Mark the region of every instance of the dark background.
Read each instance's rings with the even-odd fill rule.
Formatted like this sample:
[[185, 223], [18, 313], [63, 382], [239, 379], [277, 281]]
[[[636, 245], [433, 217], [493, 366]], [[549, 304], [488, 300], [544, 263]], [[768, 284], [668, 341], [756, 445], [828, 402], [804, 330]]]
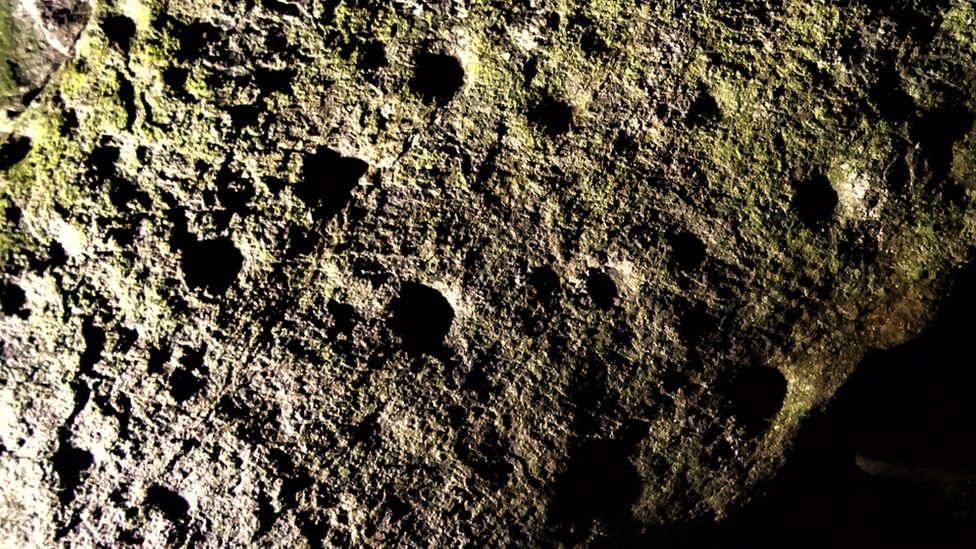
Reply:
[[[717, 546], [762, 546], [949, 547], [976, 547], [976, 366], [971, 347], [976, 341], [976, 268], [966, 270], [942, 304], [938, 317], [917, 339], [891, 350], [871, 352], [823, 412], [807, 421], [781, 475], [767, 486], [764, 495], [719, 523], [708, 521], [669, 527], [653, 535], [653, 545], [684, 547]], [[889, 464], [891, 474], [871, 476], [860, 469], [855, 459], [858, 454]]]

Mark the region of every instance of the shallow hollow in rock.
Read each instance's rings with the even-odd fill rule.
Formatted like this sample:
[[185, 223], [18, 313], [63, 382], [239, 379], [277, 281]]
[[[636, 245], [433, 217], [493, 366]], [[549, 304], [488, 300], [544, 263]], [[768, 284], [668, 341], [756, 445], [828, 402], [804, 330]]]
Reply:
[[30, 138], [25, 136], [15, 136], [0, 145], [0, 170], [7, 170], [25, 159], [30, 152], [32, 147], [32, 143]]
[[823, 173], [796, 184], [793, 206], [800, 219], [811, 229], [823, 229], [834, 218], [839, 202], [838, 194], [827, 177]]
[[544, 96], [532, 105], [528, 113], [528, 119], [547, 135], [554, 138], [567, 133], [571, 130], [575, 119], [575, 112], [572, 106], [562, 100], [549, 96]]
[[391, 328], [401, 339], [405, 349], [425, 353], [435, 353], [443, 347], [444, 340], [453, 322], [455, 313], [450, 303], [438, 290], [418, 283], [408, 282], [401, 287], [400, 294], [391, 304]]
[[611, 308], [617, 302], [619, 294], [618, 286], [609, 273], [599, 269], [591, 269], [588, 273], [586, 281], [586, 287], [587, 293], [595, 306], [599, 309], [605, 310]]
[[306, 158], [303, 170], [303, 180], [295, 188], [296, 196], [310, 208], [315, 217], [326, 221], [338, 215], [352, 200], [352, 193], [358, 183], [368, 170], [368, 164], [360, 159], [345, 157], [330, 148], [318, 148], [315, 153]]
[[719, 388], [723, 406], [748, 437], [757, 436], [763, 433], [769, 426], [774, 417], [782, 408], [788, 389], [787, 381], [781, 372], [775, 368], [760, 366], [749, 366], [734, 373], [731, 378]]
[[243, 264], [243, 256], [229, 238], [221, 238], [209, 240], [197, 241], [190, 244], [184, 249], [181, 263], [187, 285], [194, 289], [205, 289], [215, 296], [224, 294], [237, 279]]
[[415, 60], [416, 65], [414, 76], [410, 83], [412, 91], [418, 95], [426, 102], [442, 106], [447, 104], [458, 92], [464, 84], [464, 70], [459, 60], [451, 55], [425, 52], [417, 56]]
[[134, 22], [129, 18], [123, 15], [117, 15], [109, 17], [102, 21], [101, 27], [106, 36], [111, 43], [122, 50], [124, 53], [128, 54], [132, 40], [135, 36], [137, 28]]

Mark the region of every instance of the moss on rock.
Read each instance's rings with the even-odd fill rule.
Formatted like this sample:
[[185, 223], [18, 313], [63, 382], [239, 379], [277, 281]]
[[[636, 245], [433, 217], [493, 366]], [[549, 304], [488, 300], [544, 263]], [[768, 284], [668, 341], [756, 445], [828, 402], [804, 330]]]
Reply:
[[975, 241], [972, 189], [973, 50], [966, 24], [971, 1], [917, 5], [819, 0], [655, 3], [570, 1], [537, 5], [361, 2], [140, 2], [98, 3], [69, 60], [10, 127], [0, 178], [2, 282], [22, 289], [26, 308], [1, 318], [5, 422], [0, 470], [20, 516], [3, 534], [9, 544], [77, 543], [353, 545], [537, 545], [640, 541], [663, 525], [726, 515], [776, 473], [805, 419], [828, 400], [869, 349], [894, 346], [921, 331]]

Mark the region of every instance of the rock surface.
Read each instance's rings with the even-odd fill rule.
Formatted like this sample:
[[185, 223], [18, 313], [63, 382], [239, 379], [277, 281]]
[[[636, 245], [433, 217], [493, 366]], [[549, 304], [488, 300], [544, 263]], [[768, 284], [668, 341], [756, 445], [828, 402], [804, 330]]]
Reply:
[[[0, 545], [403, 546], [599, 545], [650, 542], [669, 525], [721, 517], [752, 499], [781, 466], [805, 418], [827, 402], [869, 350], [896, 347], [921, 331], [975, 242], [976, 3], [970, 0], [793, 0], [390, 2], [359, 0], [225, 2], [128, 0], [96, 3], [76, 45], [88, 4], [6, 0], [0, 6], [0, 97], [9, 119], [0, 120], [0, 249], [2, 313], [0, 320]], [[28, 46], [43, 28], [53, 48]], [[21, 13], [58, 13], [42, 24]]]
[[47, 82], [50, 77], [70, 55], [75, 42], [87, 23], [91, 10], [89, 0], [4, 0], [0, 5], [0, 87], [0, 132], [4, 131], [12, 119], [21, 113]]

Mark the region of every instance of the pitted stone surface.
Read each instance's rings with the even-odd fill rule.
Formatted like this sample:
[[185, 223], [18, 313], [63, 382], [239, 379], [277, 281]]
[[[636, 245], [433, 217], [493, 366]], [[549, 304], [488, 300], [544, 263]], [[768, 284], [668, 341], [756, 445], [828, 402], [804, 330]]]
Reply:
[[[375, 2], [360, 0], [228, 2], [130, 0], [95, 3], [83, 33], [74, 5], [45, 17], [66, 61], [44, 54], [30, 62], [4, 33], [1, 57], [36, 76], [20, 80], [0, 71], [8, 113], [0, 155], [2, 310], [0, 321], [0, 545], [528, 546], [648, 543], [669, 526], [723, 516], [749, 501], [780, 468], [805, 420], [828, 400], [869, 350], [895, 347], [920, 332], [976, 241], [973, 188], [976, 8], [971, 0], [873, 2], [868, 0]], [[0, 4], [0, 25], [18, 24], [23, 1]]]

